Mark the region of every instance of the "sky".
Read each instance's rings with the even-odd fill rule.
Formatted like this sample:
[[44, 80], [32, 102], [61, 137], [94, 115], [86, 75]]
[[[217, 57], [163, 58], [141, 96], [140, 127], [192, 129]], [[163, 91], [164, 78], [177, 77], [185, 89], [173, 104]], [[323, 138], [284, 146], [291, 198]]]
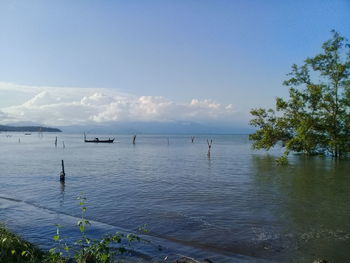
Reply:
[[219, 0], [215, 1], [201, 0], [127, 0], [121, 1], [77, 0], [73, 1], [1, 0], [0, 5], [0, 123], [9, 123], [19, 121], [30, 121], [51, 125], [70, 125], [126, 121], [149, 121], [168, 122], [181, 121], [230, 123], [242, 125], [249, 122], [249, 109], [259, 107], [272, 107], [276, 96], [287, 97], [288, 91], [282, 84], [293, 63], [301, 64], [306, 57], [317, 54], [323, 42], [331, 37], [330, 31], [334, 29], [350, 39], [350, 0], [293, 0], [289, 1], [267, 0]]

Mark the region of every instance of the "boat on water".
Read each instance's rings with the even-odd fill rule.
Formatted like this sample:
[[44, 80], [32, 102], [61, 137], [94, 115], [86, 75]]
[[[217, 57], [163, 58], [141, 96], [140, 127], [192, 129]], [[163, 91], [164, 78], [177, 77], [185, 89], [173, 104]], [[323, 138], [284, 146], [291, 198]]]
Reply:
[[100, 139], [96, 137], [97, 138], [91, 139], [86, 139], [86, 136], [84, 132], [84, 142], [89, 143], [113, 143], [115, 139], [116, 138], [110, 139], [111, 138], [105, 139]]
[[115, 138], [111, 139], [103, 140], [98, 139], [100, 138], [96, 138], [91, 140], [85, 139], [84, 138], [84, 142], [90, 143], [88, 142], [95, 143], [113, 143]]

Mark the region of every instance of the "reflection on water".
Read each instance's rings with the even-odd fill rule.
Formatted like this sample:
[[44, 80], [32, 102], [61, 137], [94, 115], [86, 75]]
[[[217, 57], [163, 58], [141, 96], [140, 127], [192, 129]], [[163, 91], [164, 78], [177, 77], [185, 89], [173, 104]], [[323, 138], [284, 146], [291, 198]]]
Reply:
[[65, 191], [65, 183], [64, 181], [60, 181], [60, 200], [59, 198], [60, 202], [60, 209], [61, 211], [64, 204], [64, 200], [65, 196], [64, 197]]
[[[63, 219], [63, 215], [79, 216], [80, 212], [75, 199], [83, 191], [88, 198], [88, 218], [109, 227], [103, 229], [118, 227], [133, 230], [146, 223], [151, 235], [173, 241], [188, 248], [185, 253], [195, 253], [194, 248], [204, 251], [232, 257], [239, 254], [251, 257], [248, 262], [260, 262], [264, 259], [280, 262], [310, 262], [316, 258], [324, 258], [336, 262], [346, 262], [350, 260], [346, 247], [349, 242], [350, 224], [350, 178], [347, 174], [350, 169], [349, 161], [336, 161], [326, 158], [291, 155], [289, 166], [277, 166], [274, 159], [282, 152], [276, 148], [269, 154], [251, 151], [247, 136], [213, 136], [213, 147], [209, 159], [207, 155], [208, 147], [207, 136], [197, 136], [194, 144], [189, 136], [138, 136], [136, 144], [132, 144], [130, 135], [115, 137], [118, 142], [110, 145], [84, 144], [80, 135], [47, 134], [40, 139], [33, 135], [23, 138], [20, 144], [13, 138], [0, 135], [0, 161], [1, 177], [0, 220], [10, 220], [9, 225], [24, 231], [29, 238], [40, 244], [42, 235], [50, 233], [53, 223]], [[61, 159], [65, 160], [66, 179], [64, 184], [60, 184], [58, 174]], [[4, 204], [8, 198], [18, 200], [29, 207]], [[55, 148], [53, 142], [56, 135], [60, 144], [63, 139], [68, 148]], [[45, 210], [33, 213], [34, 206]], [[92, 234], [97, 235], [102, 232], [96, 230]]]
[[292, 156], [292, 162], [291, 166], [276, 167], [271, 156], [254, 155], [252, 159], [256, 172], [256, 187], [264, 192], [274, 189], [274, 195], [280, 199], [278, 208], [275, 212], [276, 220], [283, 225], [283, 231], [278, 234], [278, 239], [286, 241], [286, 248], [288, 257], [296, 262], [311, 260], [313, 256], [330, 259], [334, 262], [346, 262], [350, 259], [347, 249], [350, 239], [350, 209], [349, 205], [350, 197], [350, 179], [348, 175], [349, 167], [348, 161], [342, 161], [319, 157]]

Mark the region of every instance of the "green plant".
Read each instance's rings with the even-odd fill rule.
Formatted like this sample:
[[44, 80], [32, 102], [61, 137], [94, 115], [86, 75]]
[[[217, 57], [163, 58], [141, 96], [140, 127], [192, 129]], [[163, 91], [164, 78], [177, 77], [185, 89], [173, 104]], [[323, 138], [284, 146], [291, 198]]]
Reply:
[[281, 156], [276, 159], [276, 163], [279, 165], [287, 165], [289, 163], [288, 160], [288, 159], [286, 155], [283, 155]]
[[[0, 225], [0, 262], [12, 263], [36, 263], [40, 262], [47, 263], [65, 263], [74, 258], [74, 262], [81, 263], [110, 263], [118, 255], [131, 251], [133, 242], [148, 241], [141, 239], [138, 235], [132, 234], [126, 234], [120, 233], [110, 234], [98, 239], [90, 239], [86, 233], [86, 228], [91, 225], [90, 221], [86, 218], [87, 206], [86, 204], [87, 200], [84, 195], [80, 195], [78, 199], [81, 212], [81, 216], [77, 223], [81, 236], [73, 245], [68, 245], [65, 241], [61, 234], [61, 230], [62, 226], [56, 224], [56, 234], [52, 237], [56, 245], [45, 253], [40, 250], [33, 245], [8, 231], [6, 228]], [[148, 231], [144, 225], [138, 231], [146, 232]]]
[[[77, 199], [78, 199], [81, 212], [81, 216], [77, 223], [81, 236], [79, 239], [74, 242], [74, 246], [70, 246], [66, 244], [60, 234], [60, 230], [61, 226], [56, 225], [56, 234], [53, 238], [57, 243], [56, 247], [52, 248], [45, 256], [45, 263], [63, 263], [67, 261], [66, 257], [73, 257], [77, 263], [107, 263], [111, 262], [112, 258], [116, 256], [124, 253], [130, 250], [132, 242], [141, 241], [140, 237], [134, 234], [127, 234], [127, 235], [120, 233], [110, 234], [98, 239], [91, 239], [86, 234], [86, 228], [91, 225], [90, 221], [86, 218], [87, 206], [86, 204], [87, 200], [84, 195], [80, 195]], [[145, 227], [140, 228], [145, 232]]]
[[[289, 78], [283, 84], [289, 88], [289, 99], [276, 98], [275, 109], [253, 109], [251, 113], [253, 117], [249, 124], [257, 128], [256, 132], [250, 135], [250, 139], [253, 140], [253, 148], [267, 150], [279, 143], [288, 151], [304, 153], [308, 155], [322, 154], [331, 156], [335, 158], [346, 157], [350, 152], [350, 44], [343, 36], [332, 30], [332, 38], [323, 43], [321, 53], [311, 58], [307, 58], [301, 66], [293, 65]], [[280, 162], [286, 160], [282, 158]]]
[[70, 247], [66, 244], [64, 243], [62, 238], [60, 234], [60, 230], [61, 226], [58, 224], [56, 224], [56, 234], [53, 238], [56, 243], [57, 241], [57, 246], [50, 249], [46, 255], [45, 256], [43, 262], [46, 263], [62, 263], [66, 262], [66, 260], [63, 256], [63, 251], [69, 252], [70, 251]]
[[41, 262], [44, 253], [40, 251], [37, 247], [26, 241], [14, 234], [7, 230], [5, 226], [0, 225], [0, 262], [8, 262], [6, 263], [16, 262], [20, 263], [25, 262], [31, 263], [37, 262]]

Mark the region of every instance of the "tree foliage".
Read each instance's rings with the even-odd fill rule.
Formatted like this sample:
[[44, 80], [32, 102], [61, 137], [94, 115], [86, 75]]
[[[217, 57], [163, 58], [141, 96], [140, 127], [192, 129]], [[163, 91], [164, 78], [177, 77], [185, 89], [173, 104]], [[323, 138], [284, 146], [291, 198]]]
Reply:
[[249, 123], [258, 128], [255, 133], [250, 135], [250, 139], [254, 141], [253, 148], [268, 150], [280, 142], [286, 150], [286, 155], [291, 151], [304, 153], [309, 155], [314, 154], [323, 154], [333, 156], [337, 158], [347, 155], [350, 151], [350, 46], [347, 40], [337, 32], [332, 31], [332, 38], [322, 44], [322, 53], [310, 58], [307, 58], [301, 66], [293, 65], [289, 78], [283, 84], [289, 88], [289, 99], [276, 98], [275, 110], [259, 108], [251, 110], [253, 118]]

